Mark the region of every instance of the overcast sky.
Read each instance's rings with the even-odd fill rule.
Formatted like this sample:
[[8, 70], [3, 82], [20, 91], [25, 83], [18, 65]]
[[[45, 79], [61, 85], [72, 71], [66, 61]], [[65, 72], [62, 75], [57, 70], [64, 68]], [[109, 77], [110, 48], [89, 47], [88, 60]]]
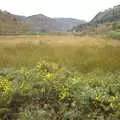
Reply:
[[10, 12], [14, 14], [29, 16], [35, 14], [39, 14], [41, 13], [46, 15], [50, 17], [70, 17], [74, 18], [83, 19], [88, 21], [92, 19], [99, 11], [103, 11], [104, 10], [120, 4], [120, 0], [0, 0], [0, 9], [9, 11]]

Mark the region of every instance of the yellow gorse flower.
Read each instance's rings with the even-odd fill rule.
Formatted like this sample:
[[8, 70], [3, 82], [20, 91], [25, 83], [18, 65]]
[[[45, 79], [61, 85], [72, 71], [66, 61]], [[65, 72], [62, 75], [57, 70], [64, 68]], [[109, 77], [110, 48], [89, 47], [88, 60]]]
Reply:
[[47, 73], [46, 75], [46, 79], [51, 80], [53, 80], [55, 76], [54, 75], [53, 73]]
[[2, 96], [8, 93], [8, 92], [11, 88], [11, 82], [9, 81], [5, 78], [0, 76], [0, 93]]

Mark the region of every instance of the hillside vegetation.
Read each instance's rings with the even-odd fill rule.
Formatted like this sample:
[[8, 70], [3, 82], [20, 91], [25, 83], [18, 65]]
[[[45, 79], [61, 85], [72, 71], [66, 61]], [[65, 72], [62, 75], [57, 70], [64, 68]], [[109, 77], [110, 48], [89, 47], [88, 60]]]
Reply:
[[89, 34], [93, 34], [93, 35], [97, 34], [101, 35], [105, 35], [112, 38], [116, 39], [120, 39], [119, 30], [120, 32], [120, 5], [116, 6], [112, 8], [106, 10], [102, 12], [100, 12], [88, 23], [81, 25], [78, 26], [73, 28], [73, 31], [80, 32], [81, 32], [80, 35]]
[[27, 31], [27, 25], [24, 24], [20, 21], [13, 15], [5, 11], [1, 11], [0, 9], [0, 34], [5, 34], [3, 33], [8, 34], [12, 33], [10, 34], [17, 33], [23, 33]]
[[120, 5], [116, 6], [112, 8], [106, 10], [102, 12], [99, 12], [91, 21], [91, 23], [94, 23], [92, 24], [97, 23], [102, 23], [107, 22], [116, 21], [120, 20]]

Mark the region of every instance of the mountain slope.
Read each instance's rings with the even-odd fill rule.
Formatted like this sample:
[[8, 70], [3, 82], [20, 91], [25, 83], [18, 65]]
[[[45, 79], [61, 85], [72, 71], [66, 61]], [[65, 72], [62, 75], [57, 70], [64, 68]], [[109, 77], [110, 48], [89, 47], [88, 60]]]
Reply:
[[108, 9], [103, 12], [99, 12], [91, 21], [91, 23], [101, 23], [115, 21], [120, 20], [120, 5], [116, 6], [110, 9]]
[[85, 21], [76, 19], [68, 18], [51, 18], [46, 16], [42, 14], [37, 14], [39, 15], [34, 15], [24, 18], [22, 16], [22, 20], [20, 16], [20, 20], [21, 20], [25, 23], [29, 25], [30, 30], [33, 32], [42, 32], [40, 31], [45, 32], [51, 32], [62, 31], [66, 31], [73, 28], [73, 27], [78, 25], [81, 24], [85, 23]]
[[66, 31], [73, 28], [74, 26], [78, 26], [76, 25], [87, 23], [83, 20], [81, 20], [70, 18], [54, 18], [57, 22], [59, 27], [62, 31]]
[[66, 31], [73, 28], [73, 27], [78, 25], [80, 24], [84, 24], [85, 22], [86, 21], [70, 18], [51, 18], [46, 16], [42, 14], [33, 15], [28, 17], [24, 16], [15, 15], [5, 11], [0, 11], [0, 34], [7, 33], [25, 33], [26, 31], [31, 33], [32, 31], [32, 33], [36, 32], [40, 33], [38, 32], [61, 32]]
[[[106, 27], [108, 26], [108, 27], [117, 23], [117, 25], [120, 20], [120, 5], [117, 6], [116, 6], [110, 9], [108, 9], [102, 12], [100, 12], [88, 23], [81, 25], [78, 26], [73, 28], [74, 31], [81, 31], [85, 29], [92, 28], [97, 28], [102, 26], [100, 25], [107, 24]], [[108, 29], [110, 29], [109, 27]]]
[[27, 26], [24, 24], [13, 15], [8, 12], [4, 11], [1, 11], [0, 9], [0, 34], [9, 33], [19, 33], [27, 31]]
[[35, 15], [27, 17], [25, 17], [27, 18], [23, 21], [30, 26], [30, 30], [34, 32], [42, 32], [40, 31], [47, 32], [54, 31], [58, 31], [59, 29], [56, 25], [56, 20], [52, 19], [51, 18], [46, 16], [42, 14], [37, 14], [39, 15]]

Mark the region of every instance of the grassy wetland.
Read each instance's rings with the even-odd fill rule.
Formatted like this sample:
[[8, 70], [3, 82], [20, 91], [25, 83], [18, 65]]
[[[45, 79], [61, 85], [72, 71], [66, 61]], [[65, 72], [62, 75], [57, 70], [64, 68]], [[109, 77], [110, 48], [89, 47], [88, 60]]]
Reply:
[[107, 71], [114, 71], [119, 70], [120, 66], [120, 42], [116, 40], [111, 40], [103, 38], [97, 37], [92, 37], [88, 36], [82, 37], [70, 35], [63, 36], [45, 35], [39, 36], [41, 35], [35, 36], [12, 36], [0, 37], [0, 67], [4, 68], [5, 67], [13, 67], [28, 66], [32, 66], [42, 60], [47, 60], [53, 62], [64, 64], [67, 67], [74, 68], [81, 72], [85, 72], [90, 71], [95, 69], [99, 69]]

